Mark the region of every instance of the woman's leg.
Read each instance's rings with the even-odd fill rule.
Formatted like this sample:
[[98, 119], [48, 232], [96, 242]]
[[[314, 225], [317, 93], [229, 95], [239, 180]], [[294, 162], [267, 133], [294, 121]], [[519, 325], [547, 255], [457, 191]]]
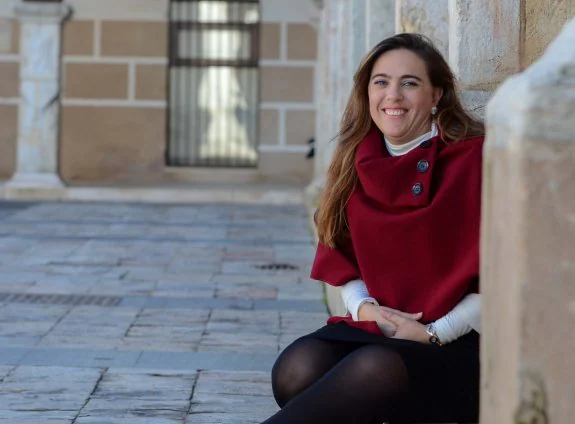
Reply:
[[308, 338], [303, 338], [297, 340], [285, 349], [278, 358], [272, 370], [272, 387], [275, 399], [278, 404], [282, 408], [293, 398], [318, 380], [344, 357], [357, 348], [357, 345], [343, 342], [334, 342]]
[[320, 376], [318, 380], [306, 386], [301, 384], [299, 393], [291, 392], [294, 397], [276, 414], [263, 423], [268, 424], [312, 424], [362, 424], [386, 421], [408, 393], [408, 375], [404, 362], [397, 353], [379, 345], [366, 345], [342, 357], [336, 365], [319, 369], [314, 376]]

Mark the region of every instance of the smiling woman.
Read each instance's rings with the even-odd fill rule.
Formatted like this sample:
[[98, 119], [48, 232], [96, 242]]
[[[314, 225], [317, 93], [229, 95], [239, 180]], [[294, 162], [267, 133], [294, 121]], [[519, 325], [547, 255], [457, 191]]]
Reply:
[[[441, 54], [426, 37], [416, 34], [400, 34], [382, 41], [367, 54], [361, 63], [354, 77], [354, 86], [343, 115], [339, 133], [337, 150], [328, 172], [326, 185], [317, 215], [317, 222], [320, 241], [328, 247], [335, 247], [337, 241], [347, 236], [346, 214], [341, 213], [345, 208], [357, 181], [357, 175], [354, 165], [355, 155], [359, 146], [374, 126], [393, 144], [394, 135], [393, 126], [383, 126], [383, 120], [378, 118], [384, 113], [377, 110], [380, 105], [376, 103], [377, 95], [371, 92], [380, 92], [371, 86], [381, 79], [384, 86], [390, 83], [389, 77], [408, 75], [415, 76], [427, 82], [426, 93], [415, 97], [420, 100], [411, 115], [418, 114], [422, 126], [405, 135], [404, 140], [425, 134], [432, 129], [432, 123], [436, 123], [441, 131], [441, 141], [455, 143], [470, 137], [483, 135], [484, 131], [483, 123], [476, 119], [464, 110], [458, 95], [454, 76], [449, 66]], [[393, 67], [387, 80], [381, 77], [374, 79], [377, 74], [385, 71], [382, 66]], [[408, 79], [402, 83], [409, 86], [414, 82], [423, 83], [414, 78]], [[383, 105], [390, 107], [403, 99], [390, 99], [395, 103]], [[392, 95], [404, 94], [409, 89], [404, 86], [401, 92]], [[401, 59], [409, 58], [409, 68]], [[404, 125], [397, 130], [404, 130], [410, 126]], [[440, 93], [439, 100], [434, 97]], [[412, 117], [412, 123], [417, 121]]]
[[430, 113], [440, 100], [443, 90], [439, 87], [433, 87], [427, 75], [425, 62], [414, 53], [404, 49], [399, 49], [388, 52], [380, 57], [374, 64], [368, 90], [371, 117], [378, 128], [393, 145], [401, 145], [430, 130]]
[[477, 422], [478, 416], [479, 380], [479, 236], [483, 125], [464, 110], [457, 95], [453, 74], [442, 56], [427, 38], [416, 34], [400, 34], [380, 42], [363, 60], [354, 78], [354, 86], [343, 117], [337, 147], [316, 218], [319, 242], [311, 277], [341, 288], [348, 315], [331, 317], [323, 328], [297, 340], [282, 352], [272, 371], [274, 396], [282, 409], [264, 423], [353, 423], [380, 424], [384, 422]]

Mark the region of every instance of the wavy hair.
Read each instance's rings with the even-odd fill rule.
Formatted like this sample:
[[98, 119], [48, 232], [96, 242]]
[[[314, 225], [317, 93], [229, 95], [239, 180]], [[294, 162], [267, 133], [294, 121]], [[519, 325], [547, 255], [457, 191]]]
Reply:
[[386, 52], [398, 49], [405, 49], [414, 53], [425, 62], [428, 76], [432, 86], [443, 90], [443, 94], [437, 106], [438, 111], [436, 122], [445, 143], [453, 143], [484, 134], [484, 124], [467, 112], [460, 101], [454, 75], [446, 61], [429, 38], [419, 34], [404, 33], [395, 35], [380, 42], [363, 59], [354, 77], [354, 84], [341, 121], [340, 129], [336, 138], [338, 143], [333, 159], [327, 173], [326, 185], [321, 196], [315, 219], [320, 242], [329, 247], [335, 247], [349, 236], [345, 209], [348, 201], [357, 183], [358, 176], [354, 164], [355, 155], [359, 145], [368, 133], [373, 123], [369, 109], [368, 86], [374, 64]]

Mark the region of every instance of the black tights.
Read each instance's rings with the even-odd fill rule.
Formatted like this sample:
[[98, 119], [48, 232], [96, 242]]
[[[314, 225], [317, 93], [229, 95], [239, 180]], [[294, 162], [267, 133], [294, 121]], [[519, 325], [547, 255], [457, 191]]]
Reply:
[[335, 342], [306, 338], [296, 341], [283, 352], [276, 362], [272, 371], [272, 385], [274, 396], [281, 410], [263, 423], [268, 424], [303, 424], [307, 423], [320, 424], [379, 424], [390, 419], [393, 410], [397, 409], [408, 391], [408, 376], [404, 362], [397, 353], [378, 345], [367, 345], [359, 347], [351, 343]]

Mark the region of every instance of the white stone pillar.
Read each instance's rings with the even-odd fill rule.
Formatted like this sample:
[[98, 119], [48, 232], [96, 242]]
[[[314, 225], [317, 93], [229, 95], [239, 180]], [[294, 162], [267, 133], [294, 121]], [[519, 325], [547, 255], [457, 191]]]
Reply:
[[314, 156], [314, 165], [313, 180], [307, 187], [305, 191], [305, 200], [309, 207], [315, 207], [318, 198], [321, 192], [323, 178], [325, 171], [323, 163], [323, 159], [325, 155], [324, 151], [326, 147], [323, 141], [323, 134], [319, 131], [326, 126], [327, 114], [325, 110], [327, 106], [326, 98], [327, 88], [327, 54], [328, 40], [327, 36], [328, 26], [327, 13], [328, 11], [324, 0], [314, 0], [320, 11], [318, 25], [318, 40], [317, 38], [318, 52], [315, 74], [315, 100], [316, 110]]
[[20, 22], [21, 55], [20, 76], [20, 95], [16, 171], [11, 180], [6, 184], [6, 188], [56, 188], [64, 186], [58, 174], [58, 151], [60, 100], [61, 43], [62, 23], [71, 12], [71, 7], [64, 3], [23, 2], [15, 4], [15, 12]]
[[[349, 11], [349, 0], [323, 0], [322, 5], [318, 36], [318, 60], [316, 78], [316, 103], [317, 109], [316, 118], [314, 169], [314, 179], [307, 189], [306, 194], [308, 204], [315, 205], [323, 187], [328, 169], [335, 146], [333, 139], [337, 135], [341, 111], [341, 101], [342, 91], [346, 91], [346, 83], [342, 75], [348, 74], [351, 79], [347, 65], [341, 70], [342, 58], [349, 55], [349, 42], [345, 36], [349, 23], [344, 22], [344, 18]], [[346, 18], [349, 22], [349, 14]], [[344, 86], [340, 86], [343, 82]]]
[[575, 20], [573, 20], [548, 49], [541, 59], [523, 73], [507, 80], [499, 89], [487, 107], [487, 137], [484, 153], [481, 271], [481, 290], [483, 298], [482, 329], [482, 364], [481, 423], [552, 424], [572, 424], [575, 416], [575, 186], [575, 80]]
[[446, 59], [448, 58], [449, 32], [448, 0], [396, 0], [396, 33], [420, 33], [430, 38]]
[[483, 110], [493, 91], [505, 78], [520, 71], [521, 67], [520, 47], [521, 35], [521, 0], [449, 0], [449, 60], [452, 68], [458, 77], [462, 91], [463, 102], [468, 109], [476, 110], [479, 116], [483, 114]]
[[316, 78], [316, 101], [317, 109], [314, 168], [314, 179], [306, 191], [307, 204], [314, 205], [323, 187], [327, 170], [332, 159], [336, 144], [333, 140], [339, 130], [339, 124], [353, 84], [353, 76], [362, 58], [377, 42], [394, 34], [394, 0], [315, 0], [316, 4], [321, 8], [318, 36], [318, 60]]
[[[319, 54], [316, 77], [316, 101], [317, 109], [314, 168], [314, 179], [306, 190], [306, 203], [314, 209], [325, 183], [325, 178], [337, 144], [335, 138], [338, 132], [342, 115], [353, 86], [353, 76], [365, 54], [378, 42], [394, 34], [394, 0], [320, 0], [315, 3], [322, 7], [319, 26]], [[345, 314], [338, 289], [327, 285], [326, 293], [330, 310], [333, 314]]]
[[[395, 34], [395, 0], [364, 0], [365, 6], [366, 26], [365, 49], [362, 56], [382, 40]], [[359, 57], [358, 64], [360, 59]]]

